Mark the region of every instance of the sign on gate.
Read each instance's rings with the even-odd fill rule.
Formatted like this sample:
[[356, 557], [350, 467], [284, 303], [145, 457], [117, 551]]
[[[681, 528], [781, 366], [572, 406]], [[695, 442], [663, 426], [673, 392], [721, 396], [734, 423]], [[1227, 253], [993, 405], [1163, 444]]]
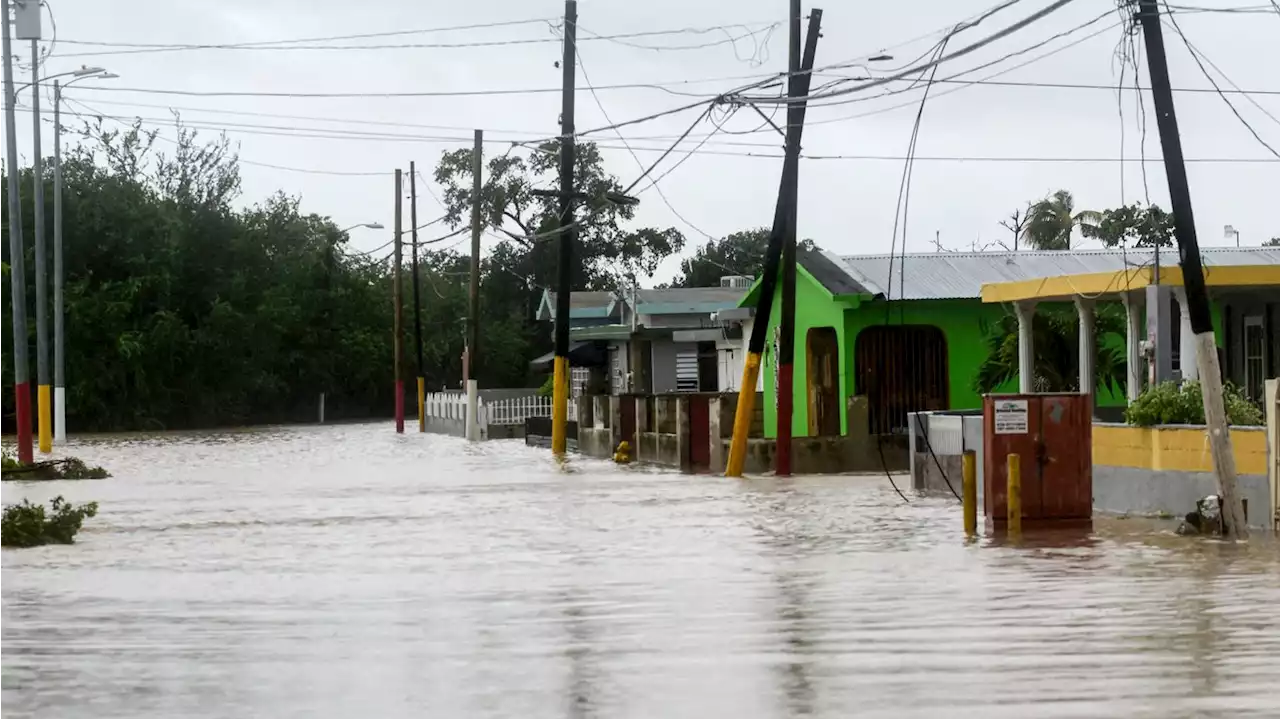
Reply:
[[1024, 399], [996, 399], [994, 405], [994, 433], [998, 435], [1023, 434], [1028, 433], [1028, 402]]

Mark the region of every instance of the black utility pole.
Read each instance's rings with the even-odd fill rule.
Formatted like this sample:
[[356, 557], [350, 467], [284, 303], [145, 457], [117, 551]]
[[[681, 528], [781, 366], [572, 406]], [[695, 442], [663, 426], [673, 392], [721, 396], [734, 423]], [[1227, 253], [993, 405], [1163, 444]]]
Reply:
[[[726, 476], [741, 476], [755, 397], [756, 379], [767, 339], [769, 322], [788, 226], [794, 243], [795, 221], [789, 217], [798, 180], [798, 158], [807, 103], [793, 100], [788, 106], [785, 140], [786, 152], [776, 208], [759, 289], [759, 297], [748, 347], [748, 351], [735, 419], [733, 438], [726, 468]], [[795, 98], [807, 97], [811, 84], [811, 72], [816, 56], [816, 45], [820, 31], [822, 9], [811, 9], [804, 50], [799, 73], [790, 75], [789, 96]], [[778, 392], [778, 416], [791, 415], [791, 392], [784, 393], [780, 385]], [[792, 340], [794, 340], [794, 314], [792, 324]], [[780, 361], [775, 371], [781, 371]], [[783, 443], [779, 441], [779, 452]]]
[[1222, 393], [1222, 381], [1203, 270], [1196, 234], [1190, 194], [1172, 95], [1158, 8], [1157, 0], [1139, 0], [1137, 15], [1143, 29], [1151, 85], [1175, 225], [1174, 232], [1178, 245], [1190, 325], [1196, 339], [1196, 349], [1210, 448], [1222, 503], [1223, 532], [1228, 537], [1246, 537], [1247, 529], [1242, 500], [1237, 490], [1237, 475]]
[[[778, 374], [776, 405], [776, 454], [775, 473], [779, 476], [791, 476], [791, 440], [793, 433], [794, 399], [794, 363], [796, 283], [796, 245], [798, 193], [798, 171], [793, 171], [786, 191], [787, 205], [781, 258], [782, 278], [781, 316], [779, 322], [779, 350], [775, 370]], [[790, 26], [788, 94], [793, 100], [798, 97], [800, 79], [799, 72], [802, 66], [801, 49], [801, 0], [789, 0]], [[785, 150], [786, 160], [798, 168], [799, 147], [788, 132]], [[799, 104], [792, 101], [787, 108], [788, 125], [793, 123]], [[808, 44], [816, 48], [817, 35], [811, 27]], [[815, 16], [821, 18], [820, 9]]]
[[411, 197], [410, 210], [411, 234], [411, 265], [412, 293], [416, 358], [417, 382], [417, 407], [419, 427], [419, 432], [425, 432], [424, 400], [425, 396], [425, 380], [423, 356], [418, 247], [418, 227], [416, 211], [416, 162], [410, 161], [410, 189]]
[[561, 455], [566, 452], [566, 431], [569, 382], [569, 331], [572, 272], [572, 247], [577, 234], [573, 208], [575, 149], [574, 103], [576, 87], [576, 40], [577, 6], [576, 0], [566, 0], [565, 7], [562, 70], [562, 96], [560, 154], [560, 188], [556, 308], [554, 344], [554, 373], [552, 448], [554, 454]]

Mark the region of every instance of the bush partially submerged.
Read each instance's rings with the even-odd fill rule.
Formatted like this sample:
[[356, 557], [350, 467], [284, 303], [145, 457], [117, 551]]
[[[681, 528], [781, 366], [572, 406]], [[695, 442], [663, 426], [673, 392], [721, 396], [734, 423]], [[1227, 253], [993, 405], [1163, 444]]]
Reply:
[[[1127, 423], [1138, 426], [1177, 425], [1201, 425], [1206, 424], [1201, 385], [1194, 381], [1184, 382], [1180, 388], [1176, 382], [1169, 381], [1145, 390], [1125, 411], [1125, 419]], [[1264, 423], [1262, 411], [1245, 397], [1243, 393], [1232, 385], [1226, 384], [1223, 395], [1228, 424], [1240, 426], [1256, 426]]]
[[7, 547], [31, 547], [49, 544], [73, 544], [75, 536], [81, 527], [84, 519], [94, 517], [97, 511], [97, 502], [92, 502], [76, 507], [65, 501], [63, 497], [59, 496], [50, 501], [51, 516], [47, 514], [44, 506], [24, 500], [21, 504], [4, 506], [0, 536], [0, 544]]
[[26, 464], [20, 462], [12, 455], [6, 452], [1, 460], [4, 480], [47, 480], [70, 479], [102, 479], [111, 476], [103, 467], [86, 465], [82, 460], [72, 457], [62, 459]]

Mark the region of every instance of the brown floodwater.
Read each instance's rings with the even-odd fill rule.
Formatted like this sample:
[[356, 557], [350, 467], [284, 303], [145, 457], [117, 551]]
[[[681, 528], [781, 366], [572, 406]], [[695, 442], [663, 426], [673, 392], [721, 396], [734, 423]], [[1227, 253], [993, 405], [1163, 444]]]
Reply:
[[688, 476], [573, 457], [563, 467], [544, 451], [506, 440], [473, 445], [442, 436], [393, 433], [389, 424], [85, 438], [66, 449], [115, 473], [108, 481], [3, 484], [4, 502], [64, 496], [101, 505], [74, 545], [3, 551], [3, 708], [5, 717], [272, 717], [736, 717], [1239, 717], [1280, 715], [1280, 544], [1260, 537], [1242, 546], [1174, 536], [1172, 522], [1099, 518], [1091, 534], [1030, 537], [1019, 545], [962, 538], [960, 511], [951, 497], [899, 499], [883, 476], [827, 476], [789, 481]]

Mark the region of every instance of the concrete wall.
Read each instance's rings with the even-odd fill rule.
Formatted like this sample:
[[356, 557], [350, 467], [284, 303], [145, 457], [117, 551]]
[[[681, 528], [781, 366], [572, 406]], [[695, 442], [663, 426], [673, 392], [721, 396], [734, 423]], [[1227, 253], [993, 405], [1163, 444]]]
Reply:
[[[1192, 510], [1198, 499], [1217, 491], [1205, 426], [1136, 427], [1118, 424], [1095, 423], [1093, 429], [1093, 492], [1095, 509], [1121, 513], [1182, 515]], [[1241, 493], [1248, 504], [1248, 521], [1251, 526], [1270, 526], [1274, 504], [1267, 475], [1268, 453], [1265, 428], [1232, 427], [1231, 434]]]

